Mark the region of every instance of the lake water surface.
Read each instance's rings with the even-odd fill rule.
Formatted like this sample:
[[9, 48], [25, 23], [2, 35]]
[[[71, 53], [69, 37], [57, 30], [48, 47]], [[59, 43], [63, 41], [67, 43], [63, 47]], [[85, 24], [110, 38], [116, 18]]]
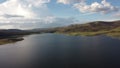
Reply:
[[73, 36], [69, 36], [58, 34], [37, 34], [35, 35], [29, 35], [24, 37], [25, 40], [14, 43], [2, 45], [0, 45], [0, 68], [120, 68], [120, 39], [108, 37], [106, 36], [97, 36], [91, 37]]

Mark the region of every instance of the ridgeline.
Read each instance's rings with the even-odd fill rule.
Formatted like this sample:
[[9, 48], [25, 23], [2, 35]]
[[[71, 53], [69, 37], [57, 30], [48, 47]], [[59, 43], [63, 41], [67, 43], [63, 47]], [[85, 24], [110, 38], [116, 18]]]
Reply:
[[62, 33], [72, 35], [78, 36], [79, 35], [88, 36], [103, 35], [116, 36], [114, 37], [119, 36], [120, 36], [120, 21], [105, 22], [103, 21], [95, 21], [97, 22], [92, 22], [84, 24], [74, 24], [66, 27], [62, 27], [61, 29], [61, 27], [57, 29], [58, 34], [59, 33]]
[[110, 22], [100, 21], [91, 22], [84, 24], [74, 24], [67, 26], [63, 27], [49, 28], [43, 28], [28, 30], [11, 29], [5, 30], [7, 29], [1, 29], [0, 32], [0, 44], [8, 43], [10, 42], [14, 42], [18, 41], [23, 40], [22, 36], [31, 34], [46, 33], [58, 33], [70, 35], [77, 36], [92, 36], [101, 35], [105, 35], [115, 37], [120, 37], [120, 20], [118, 21], [114, 21]]

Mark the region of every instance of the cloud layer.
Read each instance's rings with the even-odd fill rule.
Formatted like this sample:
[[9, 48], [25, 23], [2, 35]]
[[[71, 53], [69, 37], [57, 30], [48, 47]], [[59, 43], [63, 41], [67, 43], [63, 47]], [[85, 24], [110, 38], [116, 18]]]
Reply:
[[[18, 17], [22, 18], [20, 17], [27, 18], [32, 18], [45, 17], [50, 15], [47, 5], [47, 3], [50, 3], [50, 0], [7, 0], [1, 3], [0, 4], [0, 18], [10, 18], [15, 17], [13, 18], [17, 17], [18, 19]], [[95, 13], [97, 12], [106, 14], [104, 13], [107, 13], [114, 12], [119, 10], [119, 8], [110, 4], [110, 3], [105, 0], [102, 0], [101, 3], [95, 2], [94, 2], [90, 5], [87, 4], [87, 0], [57, 0], [57, 3], [70, 4], [72, 4], [73, 7], [83, 13]]]
[[70, 4], [82, 2], [86, 1], [84, 0], [57, 0], [57, 3]]
[[119, 10], [119, 8], [110, 4], [110, 3], [105, 0], [102, 0], [101, 3], [95, 2], [94, 2], [90, 5], [87, 4], [87, 0], [57, 0], [58, 3], [67, 4], [72, 4], [74, 8], [78, 9], [80, 12], [85, 13], [89, 13], [87, 12], [92, 13], [96, 13], [97, 12], [106, 14], [104, 13], [107, 13], [114, 12]]
[[11, 17], [15, 16], [13, 17], [17, 16], [21, 16], [25, 18], [32, 18], [40, 16], [44, 16], [43, 13], [44, 12], [48, 13], [47, 12], [47, 9], [48, 11], [46, 4], [47, 3], [51, 2], [49, 1], [51, 0], [7, 0], [7, 1], [0, 3], [0, 16], [4, 15], [3, 16], [4, 18], [7, 13], [7, 16]]
[[[78, 21], [77, 21], [73, 18], [65, 18], [64, 14], [62, 18], [57, 17], [57, 14], [55, 14], [56, 16], [50, 14], [53, 14], [49, 12], [49, 9], [53, 10], [51, 9], [53, 8], [51, 8], [46, 4], [51, 3], [50, 0], [6, 0], [1, 2], [0, 3], [0, 29], [3, 28], [11, 29], [15, 28], [26, 29], [33, 28], [37, 28], [52, 27], [63, 26], [75, 23], [76, 22], [80, 22]], [[54, 4], [52, 4], [53, 7], [55, 5], [57, 8], [57, 5], [59, 6], [58, 2], [59, 3], [64, 4], [63, 6], [67, 6], [65, 5], [72, 7], [78, 11], [80, 11], [80, 13], [87, 13], [86, 15], [87, 17], [87, 14], [102, 13], [104, 14], [118, 11], [119, 9], [118, 7], [114, 6], [110, 3], [105, 0], [102, 0], [99, 4], [98, 2], [94, 2], [89, 5], [88, 5], [87, 1], [89, 0], [56, 0], [58, 5]], [[115, 15], [116, 17], [120, 17], [120, 12]], [[62, 9], [57, 9], [58, 11]], [[59, 8], [61, 8], [60, 6]], [[73, 10], [72, 8], [71, 10]], [[79, 13], [78, 14], [79, 16]], [[59, 14], [58, 15], [59, 17]]]
[[90, 5], [88, 5], [85, 3], [78, 3], [74, 4], [74, 7], [79, 10], [79, 11], [84, 13], [88, 12], [92, 13], [90, 12], [98, 12], [106, 14], [105, 13], [115, 12], [119, 10], [119, 8], [112, 5], [108, 2], [106, 0], [102, 0], [101, 3], [95, 2]]
[[46, 28], [53, 27], [64, 26], [72, 24], [77, 22], [78, 21], [73, 18], [65, 18], [51, 17], [45, 17], [47, 18], [35, 19], [21, 19], [23, 20], [19, 19], [13, 19], [1, 20], [0, 23], [0, 29], [26, 29], [41, 28]]
[[120, 17], [120, 11], [118, 12], [112, 16], [116, 17]]

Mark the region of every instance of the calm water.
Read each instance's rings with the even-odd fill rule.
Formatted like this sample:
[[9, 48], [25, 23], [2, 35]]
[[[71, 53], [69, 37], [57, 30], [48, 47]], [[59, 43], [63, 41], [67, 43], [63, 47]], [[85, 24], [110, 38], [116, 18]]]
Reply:
[[68, 36], [57, 34], [39, 34], [37, 35], [31, 35], [24, 37], [25, 40], [19, 42], [3, 45], [0, 46], [0, 68], [111, 68], [120, 68], [120, 41], [119, 39], [102, 36], [88, 37], [72, 36]]

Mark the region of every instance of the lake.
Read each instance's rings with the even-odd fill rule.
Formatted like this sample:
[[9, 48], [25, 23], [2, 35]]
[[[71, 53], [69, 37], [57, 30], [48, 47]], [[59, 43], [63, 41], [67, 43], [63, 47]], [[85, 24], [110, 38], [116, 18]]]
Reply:
[[0, 68], [111, 68], [109, 67], [116, 68], [120, 68], [120, 39], [108, 37], [106, 36], [96, 36], [92, 37], [76, 36], [70, 36], [59, 34], [53, 34], [47, 33], [49, 34], [37, 34], [25, 36], [23, 41], [19, 41], [19, 42], [2, 45], [0, 45]]

